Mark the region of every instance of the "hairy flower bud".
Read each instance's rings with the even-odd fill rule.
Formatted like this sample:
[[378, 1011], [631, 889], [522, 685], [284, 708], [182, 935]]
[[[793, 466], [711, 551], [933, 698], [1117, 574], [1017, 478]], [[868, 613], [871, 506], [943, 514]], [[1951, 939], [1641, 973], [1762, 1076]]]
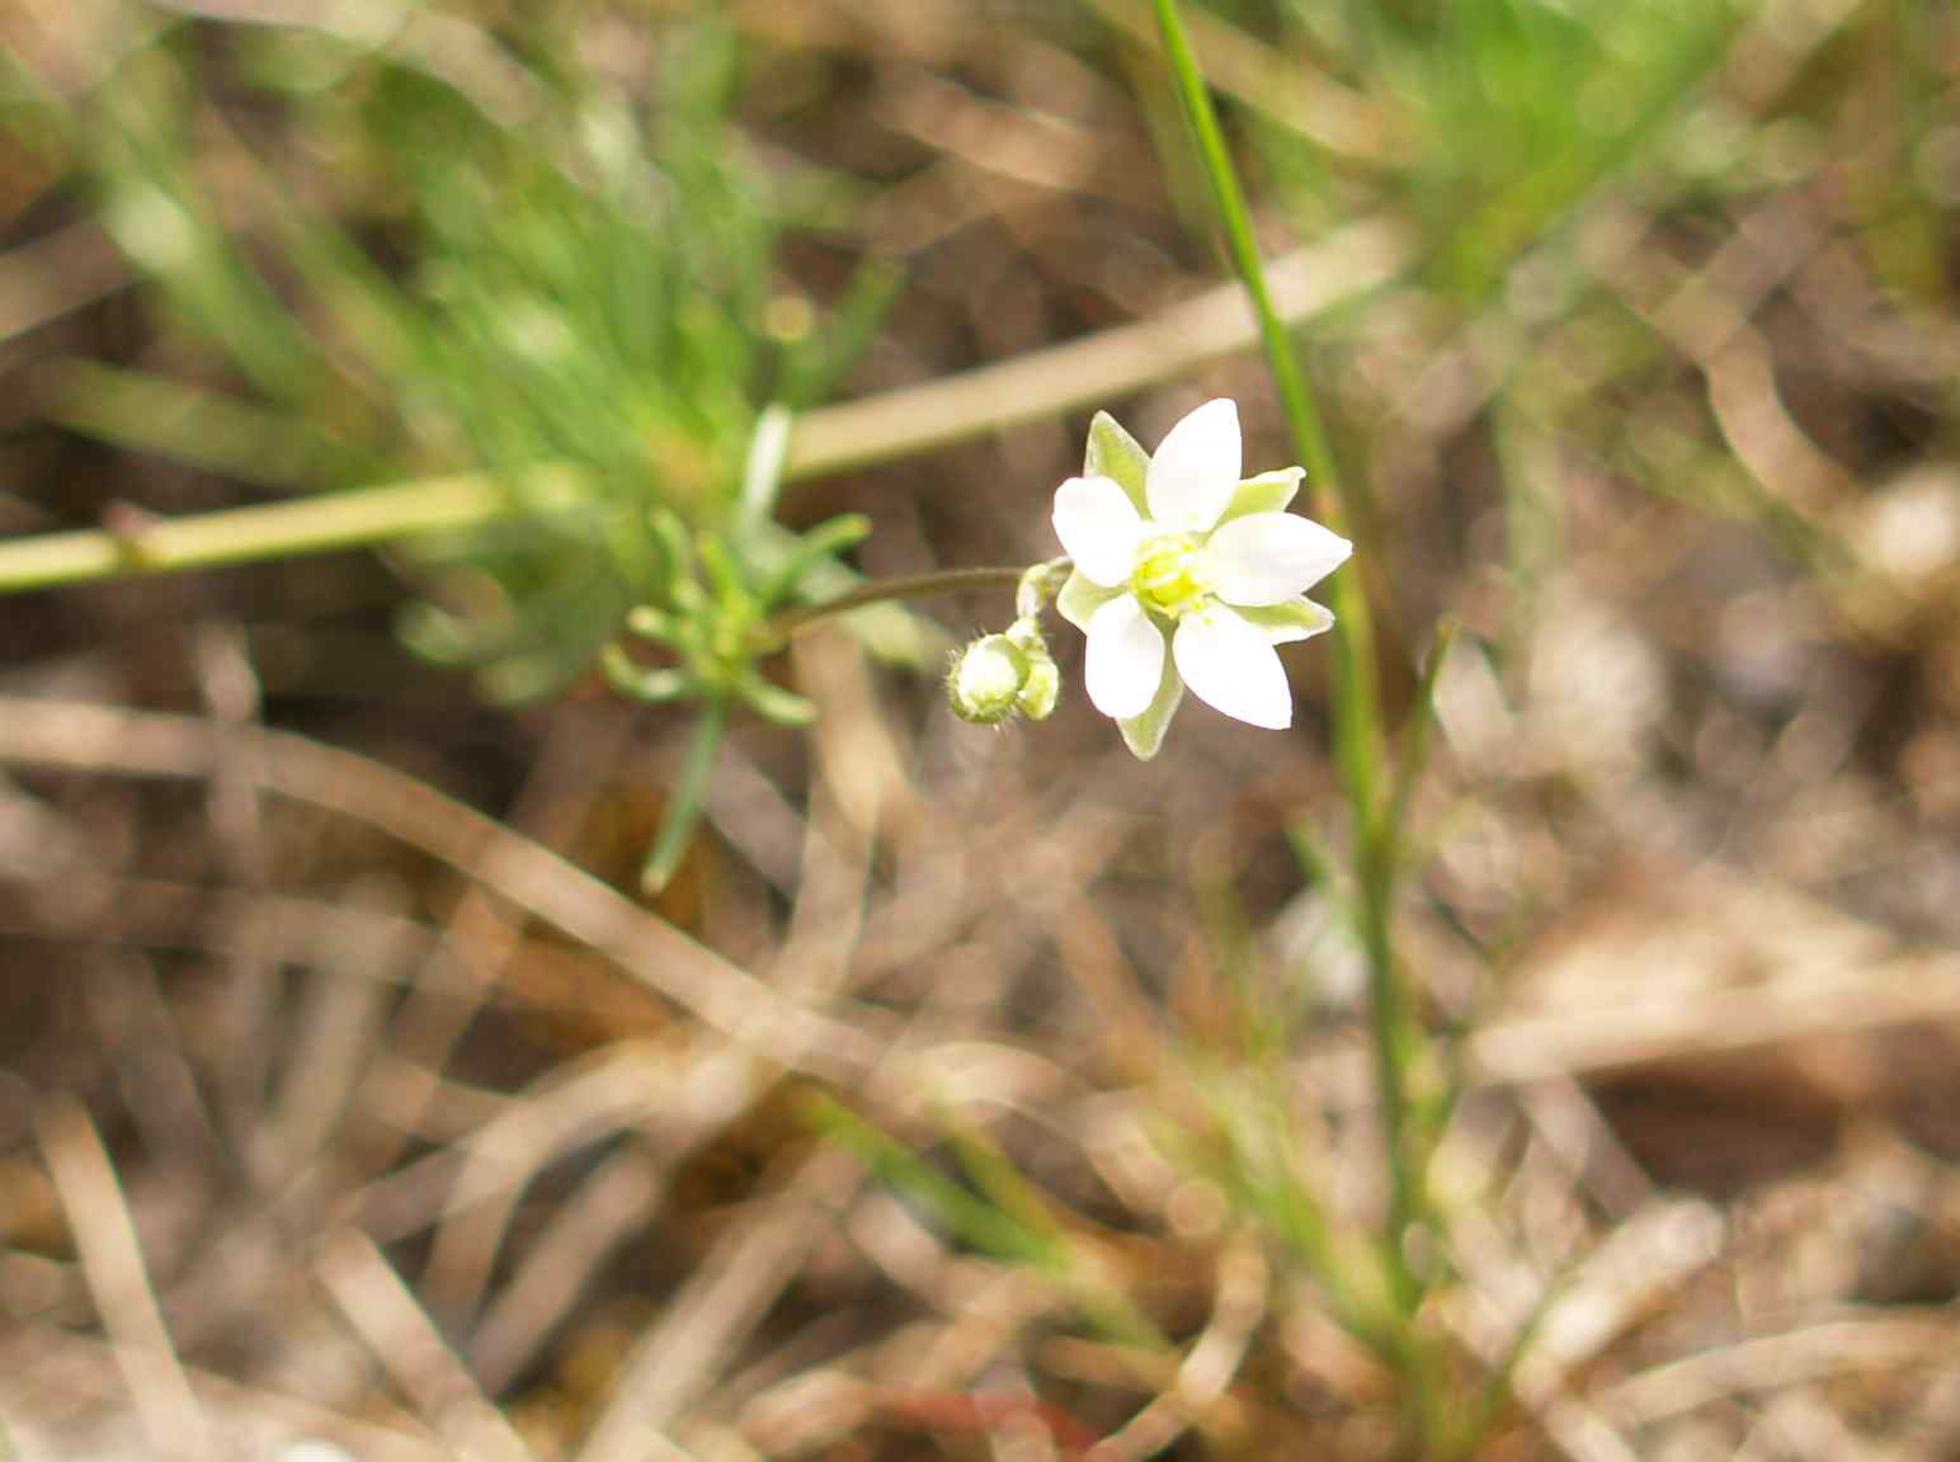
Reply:
[[968, 644], [955, 658], [947, 678], [947, 694], [953, 713], [970, 722], [991, 725], [1002, 723], [1022, 709], [1020, 702], [1029, 676], [1029, 660], [1024, 651], [1005, 634], [990, 634]]

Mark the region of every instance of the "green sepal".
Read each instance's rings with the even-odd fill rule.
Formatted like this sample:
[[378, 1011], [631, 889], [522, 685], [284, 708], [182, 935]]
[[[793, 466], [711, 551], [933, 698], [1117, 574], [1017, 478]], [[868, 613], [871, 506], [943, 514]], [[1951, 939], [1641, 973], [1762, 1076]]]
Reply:
[[1177, 671], [1167, 647], [1160, 685], [1150, 706], [1137, 717], [1118, 720], [1117, 724], [1127, 747], [1140, 762], [1152, 759], [1160, 749], [1167, 729], [1184, 695], [1184, 683]]
[[1055, 600], [1056, 611], [1068, 622], [1086, 635], [1090, 619], [1099, 608], [1126, 591], [1097, 586], [1078, 570], [1072, 573]]
[[1284, 511], [1293, 500], [1305, 475], [1304, 468], [1294, 466], [1259, 474], [1240, 482], [1231, 501], [1219, 520], [1220, 524], [1254, 514]]
[[1276, 645], [1304, 640], [1325, 632], [1335, 624], [1335, 615], [1325, 607], [1306, 598], [1301, 598], [1270, 606], [1248, 607], [1233, 607], [1232, 612], [1261, 631], [1270, 643]]
[[1090, 424], [1085, 453], [1084, 476], [1107, 476], [1123, 488], [1142, 515], [1149, 517], [1145, 488], [1150, 457], [1130, 434], [1106, 412], [1098, 411]]
[[1058, 667], [1043, 645], [1035, 652], [1029, 652], [1029, 672], [1017, 700], [1017, 710], [1031, 721], [1045, 721], [1053, 712], [1059, 698], [1061, 684]]

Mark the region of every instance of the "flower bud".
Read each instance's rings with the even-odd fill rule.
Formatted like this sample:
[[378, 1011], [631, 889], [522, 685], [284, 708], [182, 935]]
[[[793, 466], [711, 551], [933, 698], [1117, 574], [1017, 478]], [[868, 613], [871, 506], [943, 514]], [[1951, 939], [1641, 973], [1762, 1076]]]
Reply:
[[1044, 720], [1053, 712], [1059, 696], [1060, 676], [1042, 633], [1038, 609], [1016, 620], [1005, 633], [1006, 638], [1023, 656], [1026, 664], [1016, 708], [1031, 720]]
[[990, 634], [968, 644], [955, 658], [947, 678], [947, 695], [954, 713], [969, 722], [992, 725], [1007, 720], [1021, 709], [1020, 702], [1028, 679], [1029, 663], [1027, 655], [1005, 634]]
[[1027, 660], [1027, 672], [1016, 702], [1018, 710], [1030, 720], [1038, 721], [1046, 719], [1054, 710], [1058, 700], [1060, 687], [1059, 671], [1045, 645], [1037, 641], [1034, 646], [1024, 652]]

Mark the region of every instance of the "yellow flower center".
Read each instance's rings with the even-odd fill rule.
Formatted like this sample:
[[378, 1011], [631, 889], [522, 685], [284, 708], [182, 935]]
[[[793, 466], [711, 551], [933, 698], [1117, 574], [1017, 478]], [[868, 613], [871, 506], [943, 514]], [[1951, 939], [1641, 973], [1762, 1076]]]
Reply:
[[1200, 543], [1196, 534], [1171, 532], [1148, 540], [1139, 549], [1131, 577], [1131, 588], [1145, 608], [1174, 620], [1203, 607], [1209, 596], [1209, 588], [1200, 574]]

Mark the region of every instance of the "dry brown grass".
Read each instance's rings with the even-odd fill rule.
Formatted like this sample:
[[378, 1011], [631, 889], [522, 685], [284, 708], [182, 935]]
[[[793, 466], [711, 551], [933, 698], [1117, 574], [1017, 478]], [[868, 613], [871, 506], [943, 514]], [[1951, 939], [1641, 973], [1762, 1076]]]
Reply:
[[[1337, 847], [1344, 833], [1317, 717], [1279, 739], [1187, 709], [1160, 760], [1140, 767], [1078, 699], [1044, 727], [980, 731], [831, 633], [803, 640], [789, 672], [822, 713], [808, 737], [750, 724], [734, 735], [683, 874], [651, 910], [626, 895], [685, 728], [584, 691], [523, 715], [482, 711], [392, 650], [373, 568], [332, 559], [275, 573], [124, 584], [6, 603], [0, 644], [0, 1424], [18, 1457], [271, 1457], [299, 1437], [331, 1438], [362, 1459], [1377, 1457], [1393, 1448], [1389, 1376], [1202, 1174], [1208, 1080], [1239, 1057], [1248, 1001], [1312, 1006], [1287, 1067], [1298, 1130], [1336, 1208], [1365, 1215], [1376, 1200], [1366, 1042], [1335, 890], [1301, 875], [1288, 830]], [[1824, 155], [1781, 186], [1671, 211], [1633, 186], [1600, 189], [1571, 225], [1588, 284], [1660, 343], [1635, 367], [1590, 353], [1597, 317], [1534, 311], [1528, 285], [1455, 320], [1412, 280], [1388, 285], [1345, 327], [1337, 410], [1382, 511], [1370, 576], [1391, 630], [1383, 664], [1402, 702], [1423, 625], [1451, 609], [1472, 632], [1446, 672], [1401, 935], [1435, 1025], [1459, 1027], [1465, 1095], [1436, 1164], [1453, 1278], [1430, 1302], [1462, 1404], [1529, 1326], [1490, 1457], [1928, 1459], [1960, 1456], [1960, 487], [1952, 455], [1960, 325], [1887, 286], [1859, 191], [1883, 18], [1811, 4], [1742, 31], [1723, 75], [1747, 127], [1816, 126]], [[1108, 58], [934, 2], [738, 6], [777, 74], [834, 88], [829, 133], [784, 140], [876, 181], [864, 235], [907, 261], [912, 284], [857, 381], [867, 397], [1157, 314], [1214, 282], [1179, 237], [1141, 118]], [[903, 464], [799, 487], [791, 511], [868, 510], [873, 573], [1046, 556], [1046, 497], [1074, 459], [1080, 423], [1022, 414], [1025, 424]], [[1102, 1281], [1128, 1295], [1177, 1348], [1149, 1357], [1099, 1338], [1057, 1283], [959, 1244], [809, 1127], [807, 1098], [825, 1090], [921, 1152], [982, 1133], [1025, 1171]], [[8, 406], [9, 459], [57, 488], [0, 495], [0, 521], [24, 529], [113, 497], [213, 506], [229, 488], [82, 452]], [[9, 373], [58, 350], [126, 344], [129, 303], [23, 287], [40, 255], [0, 277]], [[1239, 396], [1260, 466], [1281, 439], [1255, 365], [1232, 358], [1126, 403], [1145, 439], [1203, 394]], [[944, 616], [956, 633], [1001, 617], [979, 600]], [[818, 287], [834, 262], [815, 250], [794, 263]], [[1368, 119], [1338, 96], [1335, 141]], [[1315, 646], [1295, 663], [1317, 702]]]

